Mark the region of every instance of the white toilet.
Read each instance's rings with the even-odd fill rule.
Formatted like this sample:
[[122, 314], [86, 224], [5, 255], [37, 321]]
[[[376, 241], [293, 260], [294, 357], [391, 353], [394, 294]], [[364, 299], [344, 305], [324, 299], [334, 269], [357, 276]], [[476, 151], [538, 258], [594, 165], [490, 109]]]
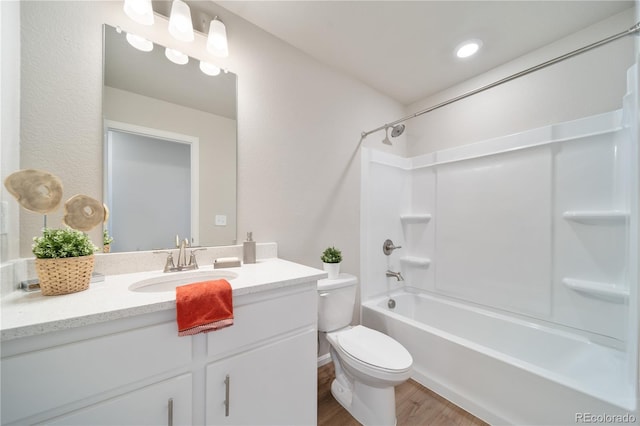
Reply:
[[334, 363], [336, 376], [331, 386], [332, 395], [355, 419], [365, 426], [374, 425], [388, 426], [396, 424], [394, 387], [406, 381], [410, 376], [413, 360], [409, 352], [399, 343], [387, 335], [360, 325], [350, 326], [356, 295], [357, 277], [347, 274], [340, 274], [337, 279], [318, 280], [318, 330], [326, 333], [326, 337], [331, 346], [330, 351]]

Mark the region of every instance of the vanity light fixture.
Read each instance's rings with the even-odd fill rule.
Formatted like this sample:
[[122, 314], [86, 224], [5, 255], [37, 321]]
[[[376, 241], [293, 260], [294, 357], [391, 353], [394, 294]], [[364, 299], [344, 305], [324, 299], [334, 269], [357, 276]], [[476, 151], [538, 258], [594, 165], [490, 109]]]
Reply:
[[216, 17], [210, 22], [210, 24], [206, 47], [209, 52], [218, 57], [225, 57], [229, 56], [226, 29], [226, 25]]
[[135, 48], [144, 52], [149, 52], [153, 50], [153, 43], [150, 41], [140, 36], [130, 33], [126, 33], [126, 39], [129, 44]]
[[175, 49], [172, 49], [167, 47], [165, 50], [165, 56], [172, 62], [179, 65], [183, 65], [188, 63], [189, 61], [189, 57], [185, 54]]
[[125, 0], [123, 9], [126, 15], [133, 20], [138, 23], [145, 25], [153, 25], [154, 21], [154, 13], [152, 8], [152, 4], [151, 0]]
[[204, 73], [210, 76], [216, 76], [220, 74], [221, 70], [220, 68], [208, 62], [202, 61], [200, 61], [200, 70]]
[[482, 45], [482, 41], [477, 39], [473, 39], [464, 42], [459, 45], [456, 49], [455, 53], [458, 58], [466, 58], [476, 54]]
[[185, 42], [192, 42], [194, 39], [194, 34], [190, 8], [183, 0], [173, 0], [169, 21], [169, 33], [178, 40]]

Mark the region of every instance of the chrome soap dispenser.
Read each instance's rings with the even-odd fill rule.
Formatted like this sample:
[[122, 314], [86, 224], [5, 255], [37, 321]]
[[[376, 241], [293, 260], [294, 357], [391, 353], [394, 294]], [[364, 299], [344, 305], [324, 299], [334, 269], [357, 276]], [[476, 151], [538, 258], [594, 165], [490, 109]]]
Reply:
[[252, 232], [247, 232], [247, 240], [243, 244], [243, 264], [252, 264], [256, 263], [256, 242], [252, 238]]

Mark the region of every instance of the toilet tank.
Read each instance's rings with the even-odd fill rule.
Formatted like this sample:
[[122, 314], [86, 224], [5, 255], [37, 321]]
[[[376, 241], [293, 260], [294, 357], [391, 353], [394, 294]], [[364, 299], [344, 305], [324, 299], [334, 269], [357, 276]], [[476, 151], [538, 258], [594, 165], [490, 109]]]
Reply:
[[318, 330], [325, 332], [337, 330], [350, 325], [352, 319], [356, 297], [356, 290], [357, 278], [353, 275], [342, 273], [335, 279], [325, 279], [319, 280], [317, 285], [318, 295]]

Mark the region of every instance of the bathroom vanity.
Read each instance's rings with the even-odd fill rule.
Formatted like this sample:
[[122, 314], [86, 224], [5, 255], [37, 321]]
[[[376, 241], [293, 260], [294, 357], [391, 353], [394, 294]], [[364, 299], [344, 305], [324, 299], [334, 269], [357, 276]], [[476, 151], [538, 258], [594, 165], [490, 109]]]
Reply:
[[194, 281], [215, 271], [210, 267], [191, 273], [142, 272], [107, 276], [104, 282], [92, 284], [88, 291], [48, 298], [37, 293], [15, 292], [2, 298], [2, 425], [43, 424], [189, 425], [194, 424], [301, 424], [316, 424], [317, 280], [327, 275], [322, 271], [274, 258], [232, 269], [238, 276], [229, 279], [233, 289], [235, 325], [213, 332], [178, 338], [175, 317], [175, 291], [136, 290], [136, 282], [161, 282], [166, 277], [188, 274], [185, 279]]

